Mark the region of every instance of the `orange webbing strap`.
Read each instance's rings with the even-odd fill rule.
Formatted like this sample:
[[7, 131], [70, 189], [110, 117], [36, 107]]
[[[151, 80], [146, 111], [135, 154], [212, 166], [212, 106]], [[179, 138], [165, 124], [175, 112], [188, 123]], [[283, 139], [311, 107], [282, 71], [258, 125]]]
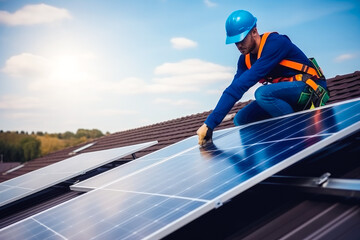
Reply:
[[261, 56], [262, 51], [266, 41], [268, 37], [272, 32], [267, 32], [265, 33], [264, 33], [261, 39], [259, 47], [257, 59], [259, 59]]
[[317, 84], [311, 79], [309, 79], [304, 82], [308, 85], [315, 91], [318, 89], [318, 84]]
[[245, 63], [248, 69], [252, 68], [251, 67], [250, 53], [249, 55], [248, 53], [245, 57]]
[[[263, 48], [268, 37], [272, 32], [266, 32], [268, 33], [264, 33], [261, 39], [258, 52], [257, 59], [259, 59], [261, 55]], [[250, 53], [248, 53], [245, 57], [245, 63], [248, 69], [252, 68], [251, 67]]]
[[313, 76], [315, 76], [319, 77], [318, 73], [317, 72], [314, 68], [307, 66], [307, 65], [292, 61], [284, 59], [279, 64], [286, 67], [297, 70], [301, 72], [303, 72], [309, 74]]

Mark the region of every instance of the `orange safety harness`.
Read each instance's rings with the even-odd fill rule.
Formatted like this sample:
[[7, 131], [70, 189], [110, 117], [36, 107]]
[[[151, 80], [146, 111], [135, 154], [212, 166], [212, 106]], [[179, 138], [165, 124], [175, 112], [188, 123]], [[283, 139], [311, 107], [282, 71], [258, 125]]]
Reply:
[[[321, 69], [316, 69], [312, 67], [310, 67], [304, 64], [289, 60], [283, 59], [279, 64], [286, 67], [296, 70], [303, 73], [304, 74], [298, 74], [294, 76], [290, 77], [282, 77], [273, 79], [269, 77], [265, 79], [262, 79], [258, 82], [265, 84], [269, 82], [272, 83], [282, 82], [287, 81], [303, 81], [313, 89], [316, 91], [318, 87], [318, 83], [317, 85], [311, 78], [315, 79], [319, 79], [323, 77], [323, 75], [321, 71]], [[266, 32], [268, 33], [264, 33], [261, 39], [257, 57], [258, 60], [261, 56], [262, 51], [268, 37], [272, 32]], [[248, 69], [251, 69], [251, 65], [250, 54], [248, 53], [245, 57], [245, 63]]]

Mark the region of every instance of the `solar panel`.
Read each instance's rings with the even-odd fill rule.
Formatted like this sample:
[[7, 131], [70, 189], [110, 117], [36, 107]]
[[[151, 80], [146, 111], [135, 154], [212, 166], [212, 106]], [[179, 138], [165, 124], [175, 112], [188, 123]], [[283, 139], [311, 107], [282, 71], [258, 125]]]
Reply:
[[[130, 162], [125, 164], [126, 165], [121, 165], [110, 170], [70, 186], [71, 190], [78, 191], [82, 191], [86, 192], [100, 187], [112, 181], [116, 180], [120, 177], [124, 177], [137, 171], [155, 164], [175, 152], [180, 148], [186, 149], [186, 148], [194, 146], [194, 144], [192, 141], [184, 140], [179, 142], [161, 149], [155, 152], [149, 154], [143, 157]], [[225, 129], [214, 132], [214, 138], [222, 135], [231, 130], [232, 129]]]
[[233, 128], [223, 134], [214, 137], [214, 144], [203, 148], [197, 147], [197, 136], [191, 137], [173, 147], [170, 152], [151, 164], [137, 169], [132, 173], [126, 173], [103, 186], [69, 201], [16, 223], [0, 230], [0, 239], [32, 239], [49, 237], [64, 239], [159, 239], [209, 211], [220, 206], [228, 200], [277, 172], [293, 164], [328, 145], [351, 134], [360, 129], [360, 98], [356, 100], [277, 118]]
[[110, 149], [80, 154], [42, 168], [1, 183], [0, 184], [0, 207], [37, 192], [76, 176], [105, 164], [111, 162], [128, 155], [158, 143], [154, 142], [144, 143], [135, 145]]

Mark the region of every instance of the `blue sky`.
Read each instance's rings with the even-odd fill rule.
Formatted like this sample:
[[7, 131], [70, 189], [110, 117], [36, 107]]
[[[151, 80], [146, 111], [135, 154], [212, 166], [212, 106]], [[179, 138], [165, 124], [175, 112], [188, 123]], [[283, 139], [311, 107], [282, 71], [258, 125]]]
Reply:
[[[274, 31], [285, 34], [310, 57], [315, 57], [328, 78], [360, 70], [360, 1], [343, 1], [327, 0], [277, 1], [255, 0], [251, 1], [229, 0], [196, 0], [192, 1], [170, 0], [103, 1], [97, 0], [46, 1], [20, 0], [0, 0], [0, 129], [5, 130], [57, 132], [75, 131], [79, 128], [97, 129], [113, 132], [147, 125], [213, 109], [222, 92], [232, 81], [239, 53], [234, 45], [225, 45], [225, 20], [232, 11], [242, 9], [252, 12], [258, 19], [258, 29], [260, 33]], [[248, 100], [252, 95], [253, 89], [240, 100]]]

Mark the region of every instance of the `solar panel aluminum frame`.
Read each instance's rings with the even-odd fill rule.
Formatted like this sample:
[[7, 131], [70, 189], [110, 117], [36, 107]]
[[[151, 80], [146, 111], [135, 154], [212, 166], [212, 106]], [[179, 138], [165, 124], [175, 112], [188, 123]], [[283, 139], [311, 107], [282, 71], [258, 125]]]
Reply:
[[[219, 207], [244, 191], [254, 186], [267, 178], [288, 167], [302, 159], [331, 144], [359, 130], [360, 128], [360, 122], [357, 122], [341, 131], [333, 134], [332, 136], [314, 144], [307, 148], [297, 153], [283, 161], [257, 175], [234, 188], [224, 193], [217, 198], [200, 207], [195, 212], [190, 212], [185, 216], [171, 223], [164, 228], [159, 230], [143, 239], [160, 239], [175, 231], [211, 210]], [[360, 100], [360, 97], [354, 100], [350, 100], [321, 107], [322, 108], [326, 108], [346, 103]], [[260, 122], [264, 122], [300, 114], [298, 113], [293, 113], [291, 114], [261, 121]], [[252, 125], [260, 123], [256, 122], [237, 127], [238, 129], [247, 127]], [[315, 108], [317, 109], [305, 110], [308, 112], [316, 111], [321, 108]], [[304, 113], [305, 111], [300, 112]]]
[[[68, 173], [62, 173], [63, 177], [51, 182], [47, 182], [41, 186], [33, 189], [31, 188], [26, 192], [22, 194], [18, 194], [14, 197], [8, 199], [4, 201], [0, 202], [0, 208], [6, 205], [38, 192], [62, 182], [85, 173], [91, 170], [99, 167], [103, 165], [117, 160], [132, 153], [133, 153], [134, 149], [130, 151], [127, 151], [120, 155], [114, 158], [107, 159], [107, 161], [96, 164], [83, 169], [80, 171], [71, 173], [71, 171]], [[52, 168], [58, 165], [62, 164], [62, 161], [55, 163], [28, 173], [20, 176], [1, 183], [0, 184], [1, 185], [6, 187], [13, 188], [28, 189], [17, 185], [12, 185], [7, 182], [15, 181], [22, 178], [33, 175], [35, 176], [43, 176], [47, 174], [41, 172], [45, 169]], [[153, 142], [144, 143], [122, 147], [121, 148], [136, 146], [140, 146], [134, 150], [139, 151], [146, 148], [154, 145], [158, 143], [157, 141], [151, 141]], [[91, 154], [112, 150], [116, 148], [111, 149], [103, 150], [98, 151], [83, 153], [63, 160], [63, 161], [81, 157], [88, 155], [93, 155]], [[1, 194], [7, 194], [5, 192]], [[60, 174], [57, 175], [61, 176]]]

